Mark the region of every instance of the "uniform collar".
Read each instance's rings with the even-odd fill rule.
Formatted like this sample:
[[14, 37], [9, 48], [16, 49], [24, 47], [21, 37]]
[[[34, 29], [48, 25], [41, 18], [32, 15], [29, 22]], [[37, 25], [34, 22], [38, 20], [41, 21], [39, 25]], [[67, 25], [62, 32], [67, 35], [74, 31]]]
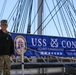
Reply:
[[9, 32], [6, 31], [6, 33], [3, 32], [1, 28], [1, 32], [5, 34]]

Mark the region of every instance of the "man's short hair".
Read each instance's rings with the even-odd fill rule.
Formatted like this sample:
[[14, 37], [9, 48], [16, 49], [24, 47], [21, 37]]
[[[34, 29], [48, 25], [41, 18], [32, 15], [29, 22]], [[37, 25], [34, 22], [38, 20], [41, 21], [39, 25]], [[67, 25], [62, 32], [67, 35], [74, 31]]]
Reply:
[[7, 21], [8, 20], [2, 20], [0, 21], [1, 25], [4, 24], [8, 24]]

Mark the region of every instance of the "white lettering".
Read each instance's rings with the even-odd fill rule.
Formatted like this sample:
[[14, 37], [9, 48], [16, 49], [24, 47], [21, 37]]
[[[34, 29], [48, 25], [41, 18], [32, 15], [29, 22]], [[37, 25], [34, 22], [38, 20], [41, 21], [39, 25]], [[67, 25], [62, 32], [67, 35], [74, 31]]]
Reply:
[[69, 41], [67, 41], [66, 44], [68, 48], [71, 48], [71, 42]]
[[48, 45], [46, 43], [46, 39], [43, 39], [43, 46], [44, 46]]
[[76, 40], [74, 43], [72, 40], [72, 48], [76, 48]]
[[34, 46], [46, 46], [47, 44], [46, 43], [46, 39], [36, 38], [31, 38], [32, 44]]
[[32, 45], [35, 46], [37, 45], [37, 38], [31, 38], [32, 42]]
[[42, 46], [42, 44], [41, 39], [38, 39], [38, 46]]
[[63, 40], [61, 43], [62, 47], [65, 48], [76, 48], [76, 42], [74, 41], [67, 41]]
[[66, 41], [64, 39], [61, 43], [63, 48], [66, 48]]

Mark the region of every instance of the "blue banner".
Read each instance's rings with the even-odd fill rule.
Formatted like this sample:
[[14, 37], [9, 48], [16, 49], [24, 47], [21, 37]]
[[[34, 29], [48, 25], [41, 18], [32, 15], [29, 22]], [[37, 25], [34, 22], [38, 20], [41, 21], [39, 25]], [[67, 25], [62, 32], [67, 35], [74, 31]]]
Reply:
[[76, 57], [76, 39], [74, 38], [59, 37], [53, 36], [47, 36], [39, 35], [25, 34], [11, 33], [12, 34], [12, 38], [14, 39], [15, 55], [17, 56], [22, 54], [22, 50], [24, 50], [24, 55], [27, 56], [43, 56], [52, 55], [56, 56], [71, 57]]

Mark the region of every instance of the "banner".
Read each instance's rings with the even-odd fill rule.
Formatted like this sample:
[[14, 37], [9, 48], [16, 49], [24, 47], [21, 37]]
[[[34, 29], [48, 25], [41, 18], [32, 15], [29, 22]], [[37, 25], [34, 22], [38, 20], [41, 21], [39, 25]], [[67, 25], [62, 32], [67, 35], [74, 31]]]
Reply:
[[12, 38], [14, 39], [15, 55], [17, 56], [22, 54], [22, 49], [23, 51], [25, 56], [43, 56], [52, 55], [56, 56], [71, 57], [76, 57], [76, 39], [74, 38], [59, 37], [53, 36], [49, 36], [39, 35], [25, 34], [11, 33], [12, 34]]

